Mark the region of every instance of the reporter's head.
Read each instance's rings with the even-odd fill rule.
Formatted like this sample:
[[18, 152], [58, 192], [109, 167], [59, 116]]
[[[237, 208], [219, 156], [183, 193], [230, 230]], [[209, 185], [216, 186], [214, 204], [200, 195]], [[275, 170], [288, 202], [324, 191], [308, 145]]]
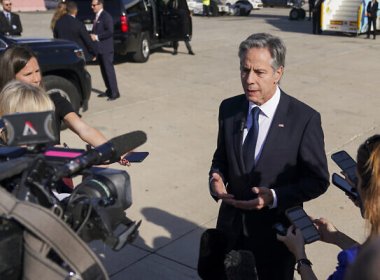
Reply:
[[22, 46], [12, 46], [5, 51], [2, 55], [0, 59], [0, 69], [2, 70], [2, 74], [0, 77], [0, 86], [1, 90], [10, 80], [16, 79], [37, 86], [41, 86], [41, 81], [42, 79], [39, 65], [35, 54], [28, 47]]
[[359, 193], [362, 201], [363, 207], [362, 211], [365, 219], [368, 220], [371, 236], [380, 235], [380, 135], [374, 135], [366, 140], [358, 149], [357, 158], [358, 188]]
[[3, 89], [0, 94], [0, 116], [7, 114], [19, 113], [47, 111], [54, 110], [54, 105], [53, 103], [47, 94], [41, 87], [37, 87], [26, 83], [21, 81], [13, 80], [11, 82], [7, 83]]

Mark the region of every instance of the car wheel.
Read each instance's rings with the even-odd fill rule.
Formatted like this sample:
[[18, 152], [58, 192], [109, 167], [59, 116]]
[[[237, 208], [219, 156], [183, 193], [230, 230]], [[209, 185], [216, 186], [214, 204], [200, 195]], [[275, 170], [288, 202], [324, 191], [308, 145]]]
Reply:
[[58, 92], [71, 103], [75, 112], [79, 112], [80, 106], [80, 101], [81, 99], [78, 90], [74, 84], [68, 80], [59, 76], [51, 75], [43, 77], [43, 83], [46, 90], [48, 94], [55, 93], [53, 92]]
[[306, 11], [305, 10], [301, 8], [299, 12], [299, 19], [305, 19], [306, 15]]
[[138, 51], [133, 54], [133, 60], [136, 62], [145, 62], [149, 59], [150, 51], [150, 44], [148, 36], [144, 33], [142, 33], [141, 36], [139, 44], [139, 48]]
[[251, 12], [251, 9], [247, 10], [245, 10], [242, 12], [241, 13], [242, 16], [249, 16]]
[[292, 9], [291, 10], [289, 14], [289, 19], [292, 20], [297, 20], [299, 16], [299, 12], [298, 9], [294, 8]]

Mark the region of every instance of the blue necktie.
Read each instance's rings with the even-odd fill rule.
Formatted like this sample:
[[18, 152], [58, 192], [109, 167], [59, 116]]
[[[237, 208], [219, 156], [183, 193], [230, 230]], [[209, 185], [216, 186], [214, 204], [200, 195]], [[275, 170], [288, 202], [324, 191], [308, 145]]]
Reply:
[[249, 131], [243, 144], [243, 158], [246, 169], [249, 173], [253, 168], [255, 163], [255, 149], [257, 141], [259, 129], [259, 121], [258, 123], [259, 118], [260, 108], [259, 107], [255, 107], [251, 109], [252, 125]]

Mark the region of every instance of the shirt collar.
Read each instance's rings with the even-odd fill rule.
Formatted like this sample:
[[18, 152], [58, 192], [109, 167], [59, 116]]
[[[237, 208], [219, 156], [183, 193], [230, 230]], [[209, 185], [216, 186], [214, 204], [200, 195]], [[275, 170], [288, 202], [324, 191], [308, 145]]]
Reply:
[[102, 13], [103, 9], [101, 9], [101, 11], [100, 9], [96, 15], [96, 18], [99, 18], [100, 14]]
[[[281, 92], [278, 86], [277, 85], [275, 94], [266, 102], [260, 106], [259, 107], [262, 113], [267, 117], [271, 119], [272, 119], [274, 115], [280, 100]], [[253, 108], [257, 106], [257, 105], [252, 102], [249, 102], [248, 115], [249, 115], [252, 109]]]

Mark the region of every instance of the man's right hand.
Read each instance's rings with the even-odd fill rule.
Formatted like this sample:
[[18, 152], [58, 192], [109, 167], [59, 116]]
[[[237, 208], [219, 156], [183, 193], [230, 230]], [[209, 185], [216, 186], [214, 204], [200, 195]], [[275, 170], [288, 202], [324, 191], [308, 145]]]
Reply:
[[230, 199], [234, 197], [233, 195], [227, 193], [226, 188], [223, 181], [221, 177], [218, 173], [212, 173], [211, 182], [210, 182], [212, 194], [218, 198], [219, 199]]

